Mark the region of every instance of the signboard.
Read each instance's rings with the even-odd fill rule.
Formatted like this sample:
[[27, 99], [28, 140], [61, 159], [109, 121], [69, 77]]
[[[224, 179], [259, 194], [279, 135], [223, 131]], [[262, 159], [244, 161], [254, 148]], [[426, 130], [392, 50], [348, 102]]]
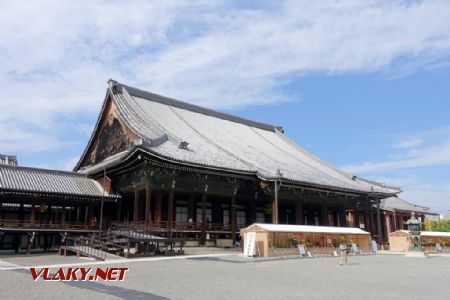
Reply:
[[302, 257], [304, 255], [306, 255], [306, 252], [303, 244], [298, 244], [299, 255]]
[[244, 248], [244, 256], [251, 257], [253, 257], [254, 249], [255, 249], [256, 237], [256, 232], [248, 232], [246, 236], [246, 238]]
[[376, 241], [374, 240], [371, 241], [372, 250], [373, 252], [377, 252], [378, 251], [378, 247]]

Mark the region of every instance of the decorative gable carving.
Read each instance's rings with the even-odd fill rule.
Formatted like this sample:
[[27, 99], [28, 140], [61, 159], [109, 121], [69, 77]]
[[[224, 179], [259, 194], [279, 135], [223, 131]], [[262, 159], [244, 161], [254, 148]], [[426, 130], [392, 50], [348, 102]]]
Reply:
[[114, 103], [109, 99], [103, 114], [101, 124], [98, 128], [93, 141], [84, 161], [80, 166], [84, 166], [96, 164], [109, 157], [123, 151], [128, 149], [132, 146], [132, 142], [135, 138], [133, 133], [128, 129], [121, 119], [115, 107]]
[[121, 124], [112, 114], [109, 121], [103, 128], [99, 136], [98, 140], [98, 144], [95, 150], [94, 160], [93, 163], [97, 163], [108, 157], [128, 149], [130, 145], [130, 141], [127, 136], [126, 136]]

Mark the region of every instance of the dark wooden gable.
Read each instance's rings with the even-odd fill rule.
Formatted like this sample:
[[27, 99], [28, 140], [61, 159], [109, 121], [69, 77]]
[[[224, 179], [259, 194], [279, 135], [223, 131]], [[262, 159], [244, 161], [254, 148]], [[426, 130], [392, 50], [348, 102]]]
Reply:
[[100, 122], [94, 134], [94, 137], [84, 158], [80, 165], [80, 167], [96, 164], [109, 157], [130, 148], [136, 136], [126, 125], [122, 119], [110, 97], [107, 100]]

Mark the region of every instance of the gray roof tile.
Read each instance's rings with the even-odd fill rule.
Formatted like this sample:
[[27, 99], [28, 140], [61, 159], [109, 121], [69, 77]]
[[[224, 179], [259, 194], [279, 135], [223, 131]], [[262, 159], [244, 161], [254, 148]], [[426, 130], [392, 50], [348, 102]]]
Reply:
[[[149, 151], [155, 154], [178, 162], [228, 170], [253, 173], [263, 179], [270, 180], [276, 178], [301, 183], [338, 189], [369, 193], [395, 194], [401, 192], [400, 188], [386, 186], [381, 184], [365, 180], [344, 172], [314, 156], [296, 144], [285, 135], [280, 127], [274, 126], [240, 118], [207, 109], [133, 88], [110, 80], [109, 89], [114, 104], [127, 125], [135, 134], [141, 138]], [[187, 149], [181, 149], [179, 144], [184, 141], [189, 143]], [[88, 169], [95, 169], [95, 166], [89, 166]], [[278, 170], [282, 173], [282, 178], [278, 174]]]
[[[78, 173], [41, 169], [15, 166], [0, 165], [0, 191], [16, 191], [23, 192], [46, 193], [77, 196], [92, 197], [101, 197], [103, 194], [103, 190], [100, 184], [96, 181], [83, 175]], [[114, 198], [117, 196], [106, 195], [104, 196]]]

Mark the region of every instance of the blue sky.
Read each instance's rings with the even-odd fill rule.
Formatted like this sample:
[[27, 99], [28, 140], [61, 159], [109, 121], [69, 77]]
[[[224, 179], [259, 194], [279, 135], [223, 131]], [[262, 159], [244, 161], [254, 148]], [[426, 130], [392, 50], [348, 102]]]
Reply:
[[446, 1], [248, 1], [244, 7], [239, 1], [130, 1], [86, 1], [83, 5], [74, 1], [43, 1], [33, 3], [4, 0], [0, 14], [0, 107], [0, 153], [17, 155], [21, 165], [63, 169], [71, 169], [84, 149], [97, 117], [106, 89], [106, 81], [110, 78], [167, 96], [265, 122], [283, 126], [287, 135], [312, 153], [329, 162], [359, 176], [403, 187], [402, 197], [442, 213], [450, 208], [450, 2]]

